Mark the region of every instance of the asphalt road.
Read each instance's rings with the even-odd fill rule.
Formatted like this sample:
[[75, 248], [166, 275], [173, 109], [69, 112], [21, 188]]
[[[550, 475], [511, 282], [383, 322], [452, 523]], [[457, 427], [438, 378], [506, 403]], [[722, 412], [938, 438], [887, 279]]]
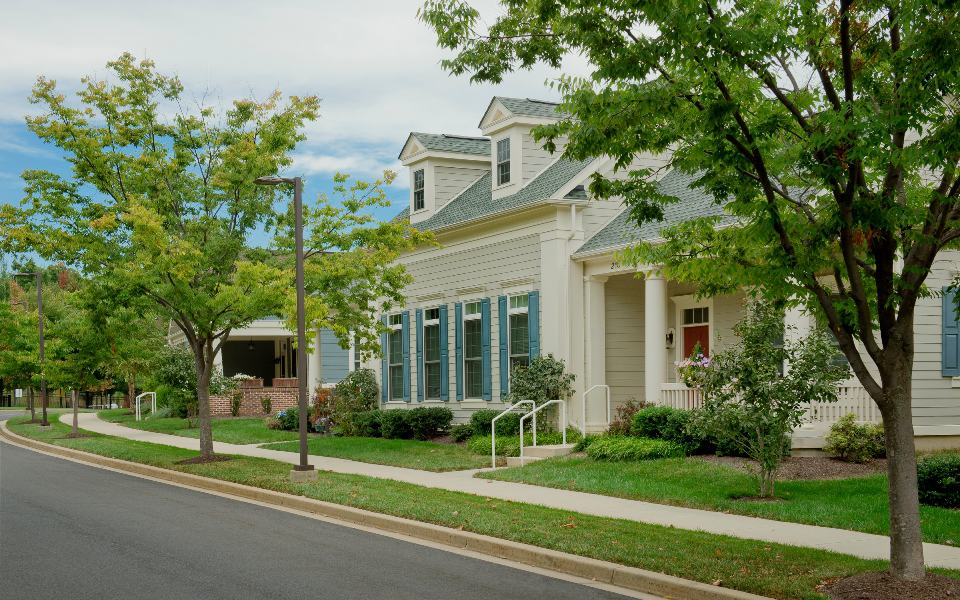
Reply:
[[492, 599], [615, 599], [623, 596], [537, 574], [275, 510], [61, 460], [0, 442], [0, 599], [232, 599], [440, 599], [447, 600]]

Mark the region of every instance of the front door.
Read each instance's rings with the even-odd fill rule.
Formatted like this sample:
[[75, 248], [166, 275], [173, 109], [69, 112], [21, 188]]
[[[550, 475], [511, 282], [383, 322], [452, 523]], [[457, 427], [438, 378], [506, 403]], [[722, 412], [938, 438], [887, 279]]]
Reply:
[[709, 342], [709, 325], [695, 325], [693, 326], [687, 326], [683, 328], [683, 358], [690, 358], [699, 342], [704, 357], [710, 355]]

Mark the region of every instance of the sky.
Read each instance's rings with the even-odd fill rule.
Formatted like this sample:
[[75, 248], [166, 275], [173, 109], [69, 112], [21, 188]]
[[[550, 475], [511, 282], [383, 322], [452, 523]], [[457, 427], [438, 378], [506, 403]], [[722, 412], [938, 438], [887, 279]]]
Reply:
[[[544, 67], [512, 75], [498, 86], [470, 84], [468, 77], [449, 76], [438, 64], [448, 53], [437, 48], [434, 34], [416, 18], [420, 0], [256, 0], [166, 0], [162, 2], [138, 0], [1, 0], [0, 5], [0, 173], [0, 202], [18, 203], [22, 197], [21, 171], [36, 168], [67, 172], [55, 148], [39, 143], [24, 126], [24, 117], [39, 109], [26, 101], [38, 74], [55, 80], [68, 97], [77, 89], [82, 76], [106, 77], [105, 63], [126, 51], [154, 60], [159, 71], [180, 76], [189, 98], [208, 97], [226, 106], [235, 98], [264, 98], [278, 88], [286, 95], [318, 95], [322, 100], [320, 119], [308, 127], [307, 138], [296, 151], [294, 164], [284, 175], [304, 175], [308, 197], [329, 189], [332, 175], [337, 170], [368, 179], [388, 168], [401, 172], [388, 194], [395, 205], [378, 216], [393, 217], [407, 200], [408, 178], [396, 158], [410, 130], [478, 135], [477, 125], [492, 95], [499, 95], [557, 100], [556, 93], [544, 85], [560, 73]], [[486, 20], [494, 19], [499, 8], [495, 0], [472, 0]], [[573, 57], [562, 67], [565, 73], [582, 74], [586, 66]]]

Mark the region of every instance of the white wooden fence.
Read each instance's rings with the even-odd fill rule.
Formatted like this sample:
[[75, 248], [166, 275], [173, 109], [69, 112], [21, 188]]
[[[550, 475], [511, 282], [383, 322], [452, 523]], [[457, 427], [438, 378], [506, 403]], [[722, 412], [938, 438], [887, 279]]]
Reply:
[[[808, 407], [804, 422], [830, 424], [835, 422], [846, 414], [853, 413], [859, 422], [881, 422], [881, 416], [878, 407], [861, 386], [855, 383], [841, 384], [838, 388], [838, 401], [834, 403], [814, 403]], [[662, 385], [658, 404], [679, 409], [692, 410], [702, 406], [702, 397], [698, 389], [688, 387], [682, 383], [666, 383]]]

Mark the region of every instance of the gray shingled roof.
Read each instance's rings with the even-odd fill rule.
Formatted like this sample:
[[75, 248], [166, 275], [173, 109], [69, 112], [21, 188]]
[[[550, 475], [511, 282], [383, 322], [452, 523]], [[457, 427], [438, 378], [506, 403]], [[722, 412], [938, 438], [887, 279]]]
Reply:
[[[591, 160], [575, 161], [560, 158], [514, 194], [494, 200], [492, 196], [492, 184], [490, 172], [484, 175], [428, 219], [412, 225], [423, 231], [436, 230], [517, 208], [549, 198], [590, 164]], [[406, 220], [409, 216], [409, 208], [405, 208], [394, 220]]]
[[624, 210], [615, 218], [580, 247], [576, 254], [583, 254], [603, 251], [642, 241], [648, 241], [660, 238], [662, 229], [699, 217], [710, 216], [721, 216], [720, 224], [728, 224], [734, 222], [734, 218], [724, 213], [722, 206], [717, 204], [713, 196], [705, 192], [702, 188], [694, 187], [696, 176], [674, 170], [666, 174], [659, 184], [661, 192], [666, 195], [676, 197], [678, 201], [664, 206], [664, 220], [647, 222], [639, 226], [629, 219], [629, 210]]
[[413, 132], [409, 134], [415, 138], [428, 150], [486, 156], [491, 154], [490, 138], [465, 136], [448, 134], [434, 134], [418, 132]]
[[518, 115], [542, 118], [559, 118], [564, 115], [558, 111], [558, 104], [553, 102], [524, 98], [525, 99], [502, 97], [498, 96], [494, 98], [511, 112]]

